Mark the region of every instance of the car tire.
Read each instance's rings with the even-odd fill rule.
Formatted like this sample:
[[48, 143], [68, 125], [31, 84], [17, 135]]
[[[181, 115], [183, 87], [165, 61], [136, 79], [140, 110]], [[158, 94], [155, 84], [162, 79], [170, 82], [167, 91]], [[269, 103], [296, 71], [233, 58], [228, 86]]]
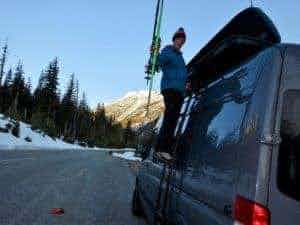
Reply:
[[139, 194], [138, 189], [138, 182], [136, 181], [135, 189], [134, 190], [132, 200], [132, 212], [135, 216], [139, 216], [139, 217], [143, 216], [143, 212], [141, 203]]

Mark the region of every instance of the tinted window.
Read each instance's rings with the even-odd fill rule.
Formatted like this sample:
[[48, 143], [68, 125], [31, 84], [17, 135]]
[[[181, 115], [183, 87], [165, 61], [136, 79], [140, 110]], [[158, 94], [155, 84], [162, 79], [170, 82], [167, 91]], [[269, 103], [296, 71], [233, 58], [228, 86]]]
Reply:
[[233, 146], [240, 140], [240, 130], [245, 113], [248, 97], [243, 97], [242, 94], [240, 83], [237, 79], [235, 81], [231, 80], [213, 89], [213, 93], [208, 93], [200, 98], [193, 111], [188, 125], [185, 134], [187, 142], [184, 146], [189, 149], [189, 154], [188, 165], [196, 170], [201, 167], [202, 171], [206, 166], [211, 167], [218, 168], [222, 170], [231, 170], [234, 166], [235, 157], [236, 157]]
[[283, 109], [281, 125], [281, 136], [282, 140], [279, 151], [278, 166], [278, 186], [280, 191], [295, 199], [300, 200], [300, 140], [300, 91], [296, 91], [287, 91], [284, 96], [283, 103]]

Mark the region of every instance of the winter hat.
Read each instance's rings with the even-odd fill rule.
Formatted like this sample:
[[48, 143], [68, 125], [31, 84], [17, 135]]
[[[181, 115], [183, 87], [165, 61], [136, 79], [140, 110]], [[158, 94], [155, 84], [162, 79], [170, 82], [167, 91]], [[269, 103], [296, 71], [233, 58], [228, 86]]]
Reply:
[[186, 39], [186, 34], [184, 30], [184, 28], [180, 27], [175, 33], [173, 36], [173, 40], [172, 38], [173, 42], [176, 38], [182, 38]]

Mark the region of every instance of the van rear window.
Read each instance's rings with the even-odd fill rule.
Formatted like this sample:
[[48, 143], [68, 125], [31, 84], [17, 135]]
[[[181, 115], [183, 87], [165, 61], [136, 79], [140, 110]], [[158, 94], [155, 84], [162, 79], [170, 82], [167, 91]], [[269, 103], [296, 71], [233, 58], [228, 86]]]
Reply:
[[300, 201], [300, 136], [300, 91], [295, 90], [291, 90], [284, 93], [281, 127], [281, 136], [282, 140], [279, 151], [278, 166], [278, 176], [277, 181], [279, 190], [285, 194], [299, 201]]

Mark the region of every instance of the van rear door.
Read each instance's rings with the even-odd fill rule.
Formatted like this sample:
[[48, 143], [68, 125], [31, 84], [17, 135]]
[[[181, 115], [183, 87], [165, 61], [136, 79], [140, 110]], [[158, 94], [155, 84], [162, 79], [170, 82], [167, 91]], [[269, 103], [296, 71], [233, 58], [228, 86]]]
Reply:
[[272, 161], [270, 185], [269, 202], [268, 204], [271, 216], [271, 225], [292, 225], [300, 224], [300, 62], [300, 46], [289, 46], [287, 49], [287, 54], [285, 58], [285, 66], [282, 78], [277, 111], [276, 124], [276, 130], [280, 130], [281, 143], [272, 149]]
[[269, 209], [271, 213], [271, 225], [295, 225], [300, 223], [300, 90], [288, 90], [283, 94], [282, 114], [280, 120], [280, 132], [282, 141], [278, 148], [273, 150], [272, 162]]

